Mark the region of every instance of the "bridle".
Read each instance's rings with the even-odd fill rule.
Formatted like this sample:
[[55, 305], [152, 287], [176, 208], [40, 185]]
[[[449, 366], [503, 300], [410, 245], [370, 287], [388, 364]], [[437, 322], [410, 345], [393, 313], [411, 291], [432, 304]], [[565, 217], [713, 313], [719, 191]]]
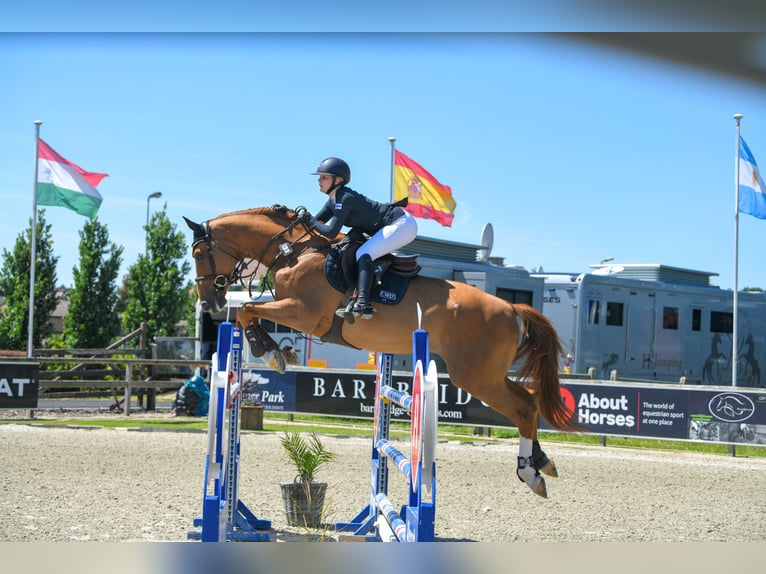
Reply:
[[[192, 250], [202, 243], [204, 243], [207, 251], [210, 274], [195, 276], [195, 282], [198, 283], [208, 280], [212, 280], [214, 286], [217, 291], [226, 289], [231, 284], [235, 283], [241, 279], [243, 270], [248, 267], [243, 258], [238, 257], [213, 238], [208, 221], [200, 223], [205, 235], [196, 237], [192, 243]], [[214, 249], [221, 251], [236, 261], [235, 266], [230, 275], [217, 274], [216, 269], [215, 258], [213, 254]]]
[[[257, 276], [260, 266], [265, 264], [267, 275], [298, 255], [294, 251], [294, 245], [308, 235], [318, 235], [308, 224], [308, 212], [305, 207], [300, 206], [295, 209], [296, 217], [282, 230], [269, 239], [256, 257], [248, 259], [238, 256], [220, 242], [214, 238], [208, 220], [200, 224], [204, 233], [195, 237], [192, 243], [192, 250], [204, 242], [208, 257], [208, 262], [211, 273], [194, 277], [197, 284], [211, 279], [217, 294], [238, 282], [244, 286], [246, 279], [250, 279], [248, 287], [252, 297], [252, 286], [253, 278]], [[267, 251], [278, 241], [298, 225], [303, 225], [305, 231], [291, 242], [287, 240], [278, 246], [277, 254], [270, 264], [266, 265], [262, 260]], [[215, 258], [213, 254], [215, 248], [236, 261], [233, 271], [227, 276], [216, 272]], [[276, 204], [270, 208], [281, 215], [287, 212], [287, 207]], [[256, 269], [245, 276], [244, 272], [253, 261], [257, 261]]]

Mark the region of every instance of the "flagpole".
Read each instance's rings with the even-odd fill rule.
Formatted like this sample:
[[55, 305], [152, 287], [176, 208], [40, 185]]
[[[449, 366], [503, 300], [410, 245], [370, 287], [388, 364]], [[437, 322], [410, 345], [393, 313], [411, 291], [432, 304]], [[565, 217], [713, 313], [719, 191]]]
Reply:
[[29, 302], [29, 310], [27, 352], [28, 359], [33, 357], [33, 338], [34, 316], [35, 276], [36, 256], [36, 235], [37, 213], [37, 196], [38, 174], [39, 152], [39, 136], [40, 126], [43, 122], [39, 120], [35, 120], [35, 164], [33, 194], [33, 211], [31, 237], [31, 248]]
[[395, 158], [395, 145], [396, 137], [389, 137], [388, 140], [390, 143], [390, 147], [391, 151], [390, 156], [390, 202], [393, 202], [395, 198], [394, 190], [395, 190], [394, 174]]
[[734, 239], [734, 272], [733, 295], [732, 358], [731, 362], [732, 370], [732, 386], [737, 387], [738, 338], [738, 250], [739, 228], [739, 204], [740, 138], [740, 122], [742, 118], [742, 114], [734, 114], [734, 118], [736, 122], [736, 143], [735, 166], [735, 201], [734, 220], [735, 224]]

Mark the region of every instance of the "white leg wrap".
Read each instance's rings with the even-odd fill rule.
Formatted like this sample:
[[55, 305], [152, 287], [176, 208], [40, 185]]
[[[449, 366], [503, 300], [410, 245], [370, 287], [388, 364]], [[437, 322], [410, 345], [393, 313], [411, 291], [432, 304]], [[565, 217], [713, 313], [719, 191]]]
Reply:
[[531, 485], [538, 474], [533, 465], [532, 458], [532, 451], [533, 441], [524, 437], [520, 437], [519, 442], [519, 448], [517, 468], [517, 476], [523, 481]]
[[519, 438], [519, 457], [530, 457], [532, 454], [533, 444], [533, 440], [522, 437]]

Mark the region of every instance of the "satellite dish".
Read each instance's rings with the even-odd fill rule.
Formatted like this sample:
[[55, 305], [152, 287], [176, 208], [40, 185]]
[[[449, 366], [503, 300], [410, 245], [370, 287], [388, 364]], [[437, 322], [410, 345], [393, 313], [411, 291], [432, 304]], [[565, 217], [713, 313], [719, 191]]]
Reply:
[[478, 250], [479, 258], [479, 262], [486, 262], [489, 258], [493, 246], [494, 236], [493, 228], [491, 223], [487, 223], [483, 229], [480, 241], [482, 248]]

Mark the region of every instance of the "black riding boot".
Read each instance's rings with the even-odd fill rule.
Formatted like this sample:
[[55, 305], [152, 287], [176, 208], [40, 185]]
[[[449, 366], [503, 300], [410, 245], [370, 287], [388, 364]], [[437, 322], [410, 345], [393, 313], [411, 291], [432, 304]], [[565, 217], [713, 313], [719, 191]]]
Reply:
[[355, 304], [352, 310], [353, 316], [365, 319], [371, 319], [375, 310], [369, 301], [374, 275], [373, 261], [370, 255], [364, 255], [357, 261], [358, 269], [358, 296]]

